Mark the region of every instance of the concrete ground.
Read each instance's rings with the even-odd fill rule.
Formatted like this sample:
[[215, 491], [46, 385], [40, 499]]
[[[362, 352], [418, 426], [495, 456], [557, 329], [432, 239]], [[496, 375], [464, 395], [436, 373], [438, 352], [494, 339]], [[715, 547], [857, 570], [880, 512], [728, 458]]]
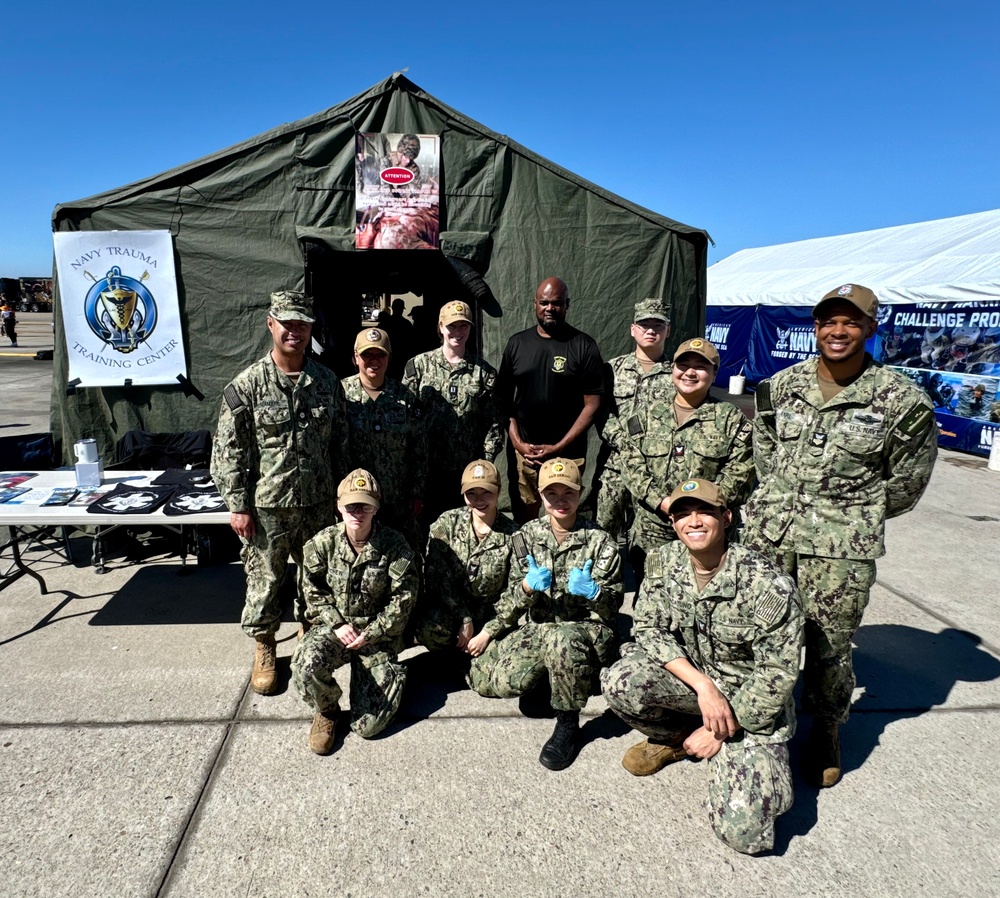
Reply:
[[[237, 627], [244, 579], [238, 563], [181, 569], [175, 556], [154, 553], [136, 565], [119, 555], [102, 577], [87, 567], [85, 539], [76, 539], [78, 563], [64, 564], [50, 547], [28, 552], [51, 590], [43, 596], [34, 580], [22, 578], [0, 594], [0, 876], [3, 896], [258, 896], [549, 895], [936, 896], [1000, 895], [1000, 786], [992, 762], [1000, 753], [1000, 619], [996, 612], [1000, 547], [1000, 478], [978, 457], [943, 451], [928, 492], [915, 512], [889, 523], [888, 548], [854, 654], [859, 687], [851, 720], [842, 731], [846, 776], [836, 788], [819, 792], [796, 779], [796, 805], [780, 820], [775, 853], [752, 859], [729, 851], [711, 832], [704, 813], [705, 765], [683, 761], [646, 780], [629, 776], [619, 762], [636, 738], [593, 698], [585, 713], [585, 746], [569, 770], [553, 774], [536, 761], [552, 721], [522, 718], [516, 701], [480, 699], [417, 650], [409, 653], [409, 691], [397, 723], [377, 740], [342, 735], [332, 757], [317, 757], [306, 748], [309, 713], [287, 681], [295, 636], [290, 619], [280, 633], [282, 692], [268, 699], [247, 688], [252, 646]], [[16, 433], [47, 405], [50, 364], [10, 356], [0, 347], [0, 373], [6, 388], [0, 434]]]

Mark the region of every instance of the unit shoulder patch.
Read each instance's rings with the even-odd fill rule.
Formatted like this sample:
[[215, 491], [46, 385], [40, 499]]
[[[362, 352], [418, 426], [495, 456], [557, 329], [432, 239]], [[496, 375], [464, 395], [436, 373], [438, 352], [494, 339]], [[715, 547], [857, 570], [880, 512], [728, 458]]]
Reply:
[[908, 412], [898, 424], [896, 431], [908, 439], [923, 429], [933, 417], [933, 411], [922, 404], [915, 407]]

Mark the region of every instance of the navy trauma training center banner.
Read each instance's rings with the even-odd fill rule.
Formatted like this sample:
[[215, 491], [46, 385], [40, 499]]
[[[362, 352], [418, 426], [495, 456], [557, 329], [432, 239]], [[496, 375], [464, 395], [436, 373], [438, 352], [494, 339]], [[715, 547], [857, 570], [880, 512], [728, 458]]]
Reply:
[[[923, 303], [882, 305], [879, 311], [879, 328], [867, 346], [875, 359], [900, 371], [924, 388], [934, 403], [941, 445], [987, 456], [1000, 423], [1000, 299], [963, 303]], [[741, 374], [754, 384], [784, 368], [817, 354], [810, 308], [775, 306], [708, 306], [706, 337], [719, 347], [721, 363], [718, 382], [725, 383], [730, 375]]]

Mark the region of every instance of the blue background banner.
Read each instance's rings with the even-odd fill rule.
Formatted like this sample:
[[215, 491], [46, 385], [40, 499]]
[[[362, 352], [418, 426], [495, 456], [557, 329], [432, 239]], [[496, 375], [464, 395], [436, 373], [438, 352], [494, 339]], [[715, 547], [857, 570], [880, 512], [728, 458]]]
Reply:
[[747, 353], [756, 317], [756, 308], [751, 306], [743, 307], [708, 307], [705, 337], [716, 346], [720, 354], [720, 368], [716, 378], [716, 383], [725, 386], [732, 375], [746, 374]]
[[748, 379], [756, 383], [791, 365], [816, 355], [814, 331], [811, 309], [794, 307], [773, 307], [759, 306], [757, 311], [748, 351], [747, 369]]
[[[968, 303], [923, 303], [883, 305], [879, 311], [879, 328], [866, 347], [876, 360], [892, 366], [918, 383], [932, 398], [941, 432], [939, 445], [988, 456], [994, 435], [1000, 425], [1000, 299]], [[811, 308], [774, 306], [740, 307], [709, 306], [707, 310], [706, 337], [720, 347], [721, 366], [716, 382], [724, 385], [732, 374], [743, 373], [752, 385], [795, 363], [817, 355]]]

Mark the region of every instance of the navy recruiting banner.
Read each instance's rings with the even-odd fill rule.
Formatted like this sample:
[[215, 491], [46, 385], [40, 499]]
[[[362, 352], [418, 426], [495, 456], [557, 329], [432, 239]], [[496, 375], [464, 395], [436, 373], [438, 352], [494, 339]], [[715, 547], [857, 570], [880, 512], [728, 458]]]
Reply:
[[928, 303], [889, 305], [880, 309], [880, 324], [873, 353], [876, 359], [908, 376], [926, 391], [934, 405], [939, 431], [939, 445], [988, 456], [1000, 418], [1000, 300], [969, 303]]
[[716, 377], [716, 384], [726, 385], [731, 376], [745, 373], [750, 339], [756, 316], [756, 308], [752, 306], [731, 307], [711, 306], [706, 309], [707, 320], [705, 334], [705, 338], [715, 345], [720, 355], [720, 367]]
[[127, 379], [136, 385], [176, 384], [178, 375], [188, 376], [181, 329], [172, 238], [169, 230], [54, 233], [54, 245], [64, 332], [67, 348], [70, 380], [78, 380], [81, 386], [122, 386]]
[[759, 306], [748, 349], [746, 377], [755, 384], [794, 364], [817, 355], [814, 325], [811, 309], [798, 307]]
[[440, 136], [408, 133], [360, 133], [356, 134], [356, 248], [361, 249], [439, 249], [440, 217]]

